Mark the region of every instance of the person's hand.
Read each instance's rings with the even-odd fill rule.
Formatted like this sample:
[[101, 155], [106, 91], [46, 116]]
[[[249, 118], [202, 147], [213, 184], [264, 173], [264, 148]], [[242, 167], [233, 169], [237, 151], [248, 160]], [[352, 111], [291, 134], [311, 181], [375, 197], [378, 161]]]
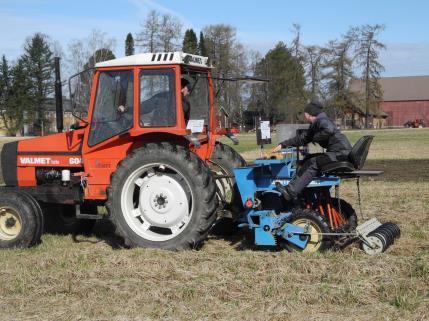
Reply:
[[281, 144], [278, 145], [274, 148], [272, 149], [272, 153], [276, 153], [280, 151], [282, 148]]
[[126, 111], [126, 107], [122, 105], [120, 105], [119, 107], [118, 105], [117, 111], [122, 114], [123, 113]]

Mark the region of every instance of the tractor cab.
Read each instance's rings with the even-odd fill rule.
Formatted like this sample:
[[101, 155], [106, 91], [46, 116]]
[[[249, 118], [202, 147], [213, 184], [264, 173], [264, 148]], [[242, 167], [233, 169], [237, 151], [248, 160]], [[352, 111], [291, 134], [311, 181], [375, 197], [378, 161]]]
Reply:
[[191, 138], [196, 144], [208, 141], [209, 135], [215, 127], [215, 119], [211, 108], [214, 104], [213, 89], [208, 58], [179, 52], [170, 53], [145, 53], [107, 61], [96, 64], [94, 69], [77, 74], [70, 79], [70, 90], [76, 116], [81, 119], [81, 125], [89, 126], [87, 141], [89, 147], [98, 146], [116, 136], [127, 132], [134, 136], [156, 131]]

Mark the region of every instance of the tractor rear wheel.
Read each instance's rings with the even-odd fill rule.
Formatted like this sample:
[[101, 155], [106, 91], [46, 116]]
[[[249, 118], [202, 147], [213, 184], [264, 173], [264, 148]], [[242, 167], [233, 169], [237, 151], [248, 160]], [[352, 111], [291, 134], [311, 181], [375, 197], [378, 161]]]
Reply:
[[125, 245], [159, 248], [174, 250], [196, 248], [206, 239], [208, 232], [216, 218], [216, 209], [218, 205], [215, 185], [210, 172], [200, 158], [183, 147], [166, 143], [156, 144], [152, 143], [136, 149], [123, 160], [111, 177], [111, 185], [108, 190], [108, 200], [106, 205], [117, 232], [125, 241]]
[[247, 166], [246, 162], [240, 154], [236, 152], [233, 148], [220, 142], [216, 142], [215, 149], [209, 162], [209, 166], [215, 176], [228, 176], [230, 177], [216, 179], [217, 196], [219, 200], [220, 205], [218, 209], [218, 219], [213, 228], [212, 233], [216, 235], [229, 236], [237, 233], [238, 229], [235, 220], [239, 213], [243, 210], [243, 206], [240, 194], [234, 176], [233, 168]]
[[301, 236], [304, 237], [309, 237], [308, 243], [304, 249], [299, 249], [293, 246], [289, 245], [292, 249], [303, 252], [322, 252], [328, 249], [332, 246], [332, 241], [329, 236], [321, 235], [321, 233], [330, 233], [331, 231], [329, 227], [322, 217], [312, 210], [308, 209], [295, 209], [292, 213], [287, 219], [287, 223], [293, 224], [301, 227], [308, 230], [310, 234], [309, 236]]
[[29, 195], [17, 192], [2, 192], [0, 195], [0, 248], [26, 248], [40, 243], [43, 227], [43, 219], [40, 209], [36, 205], [36, 201]]
[[223, 204], [223, 209], [229, 212], [234, 216], [243, 210], [243, 206], [240, 194], [234, 176], [233, 168], [246, 166], [246, 162], [240, 154], [236, 152], [233, 148], [220, 142], [217, 142], [214, 151], [210, 160], [210, 168], [215, 175], [230, 176], [225, 178], [216, 179], [218, 197]]

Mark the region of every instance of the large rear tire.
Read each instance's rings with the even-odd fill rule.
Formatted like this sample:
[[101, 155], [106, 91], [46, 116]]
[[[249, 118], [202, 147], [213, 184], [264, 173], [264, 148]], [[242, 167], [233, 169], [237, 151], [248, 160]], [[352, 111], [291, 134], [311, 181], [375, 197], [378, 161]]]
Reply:
[[235, 234], [239, 231], [235, 220], [239, 213], [243, 211], [243, 206], [241, 197], [234, 176], [233, 168], [242, 167], [247, 165], [247, 164], [243, 157], [231, 147], [220, 142], [216, 142], [215, 149], [209, 162], [209, 166], [214, 175], [231, 176], [227, 178], [216, 179], [217, 196], [219, 200], [218, 219], [213, 228], [212, 232], [214, 235], [225, 236], [230, 236]]
[[124, 239], [126, 245], [159, 248], [174, 250], [195, 248], [203, 243], [216, 218], [216, 209], [218, 205], [215, 186], [210, 171], [198, 157], [183, 147], [166, 143], [156, 144], [152, 143], [133, 151], [122, 161], [111, 177], [111, 183], [108, 193], [107, 207], [117, 233]]
[[219, 199], [223, 201], [223, 209], [231, 212], [232, 216], [233, 216], [239, 213], [243, 210], [243, 206], [240, 194], [234, 176], [233, 168], [242, 167], [247, 165], [247, 164], [243, 157], [231, 147], [220, 142], [217, 142], [212, 156], [210, 160], [211, 164], [210, 168], [215, 175], [225, 175], [231, 177], [227, 178], [217, 179], [216, 182]]
[[29, 195], [17, 192], [2, 192], [0, 195], [0, 248], [26, 248], [40, 243], [43, 227], [43, 218], [35, 200]]

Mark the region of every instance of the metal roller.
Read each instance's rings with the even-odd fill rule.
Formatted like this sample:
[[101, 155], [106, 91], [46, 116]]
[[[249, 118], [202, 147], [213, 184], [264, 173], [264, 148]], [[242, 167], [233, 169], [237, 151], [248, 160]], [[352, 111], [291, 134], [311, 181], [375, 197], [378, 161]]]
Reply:
[[371, 255], [378, 254], [383, 252], [390, 246], [394, 243], [395, 239], [399, 238], [401, 234], [400, 229], [396, 224], [390, 222], [382, 224], [368, 234], [366, 238], [369, 242], [362, 243], [362, 248], [366, 253]]

